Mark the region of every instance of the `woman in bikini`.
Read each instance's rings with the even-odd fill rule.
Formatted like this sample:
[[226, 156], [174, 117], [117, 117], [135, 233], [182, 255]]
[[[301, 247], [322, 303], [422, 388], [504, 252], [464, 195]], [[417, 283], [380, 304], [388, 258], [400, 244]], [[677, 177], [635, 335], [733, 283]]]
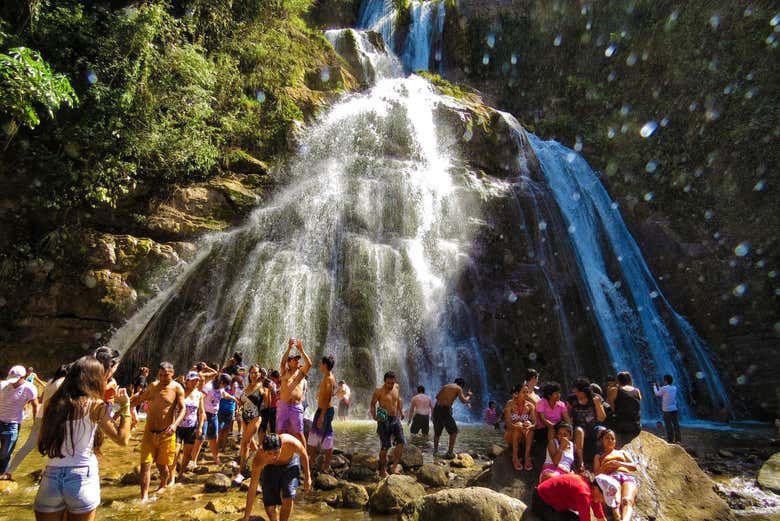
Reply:
[[261, 420], [260, 413], [262, 405], [268, 403], [268, 390], [263, 385], [259, 366], [253, 364], [249, 369], [248, 377], [249, 382], [240, 398], [241, 406], [241, 419], [243, 426], [240, 447], [240, 468], [242, 473], [246, 462], [250, 449], [254, 451], [258, 449], [255, 438]]
[[600, 439], [603, 451], [594, 457], [594, 474], [605, 474], [610, 476], [621, 484], [621, 502], [613, 511], [615, 518], [619, 521], [630, 521], [632, 518], [634, 503], [638, 490], [637, 482], [633, 474], [637, 470], [637, 466], [628, 451], [616, 449], [616, 436], [614, 430], [608, 429], [601, 433]]
[[519, 447], [522, 442], [525, 448], [525, 470], [533, 470], [531, 455], [531, 449], [534, 433], [535, 406], [529, 399], [531, 388], [525, 384], [513, 390], [513, 398], [507, 403], [504, 413], [504, 418], [506, 426], [505, 441], [512, 447], [513, 465], [517, 471], [524, 469], [519, 457]]

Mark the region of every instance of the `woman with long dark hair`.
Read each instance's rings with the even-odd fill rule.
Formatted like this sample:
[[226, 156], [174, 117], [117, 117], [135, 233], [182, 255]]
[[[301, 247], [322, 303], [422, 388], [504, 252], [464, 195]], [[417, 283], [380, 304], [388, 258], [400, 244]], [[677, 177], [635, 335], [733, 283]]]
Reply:
[[570, 415], [575, 429], [574, 436], [578, 470], [583, 470], [585, 458], [595, 450], [596, 442], [596, 427], [605, 420], [606, 416], [601, 395], [594, 394], [589, 380], [585, 378], [580, 378], [575, 381], [573, 390], [575, 397], [570, 409]]
[[100, 503], [100, 481], [96, 456], [105, 435], [120, 445], [127, 445], [130, 433], [130, 421], [129, 398], [125, 389], [119, 389], [115, 396], [117, 424], [112, 418], [104, 400], [106, 381], [104, 365], [94, 356], [85, 356], [73, 363], [59, 389], [50, 399], [44, 413], [38, 445], [38, 450], [48, 458], [34, 504], [35, 513], [37, 521], [92, 521], [95, 517], [95, 512]]
[[243, 424], [243, 428], [239, 452], [240, 456], [240, 471], [238, 480], [242, 481], [242, 474], [250, 449], [256, 451], [258, 447], [255, 441], [255, 437], [260, 423], [260, 409], [263, 403], [267, 401], [267, 389], [263, 386], [263, 382], [260, 376], [260, 369], [258, 365], [252, 365], [249, 369], [249, 382], [240, 399], [241, 403], [241, 420]]

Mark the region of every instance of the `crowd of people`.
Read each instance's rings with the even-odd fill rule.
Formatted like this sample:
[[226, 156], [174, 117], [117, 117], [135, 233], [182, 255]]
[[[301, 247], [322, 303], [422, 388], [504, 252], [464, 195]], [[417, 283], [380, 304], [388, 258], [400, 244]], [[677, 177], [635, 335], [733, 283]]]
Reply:
[[[334, 447], [334, 420], [348, 420], [353, 391], [334, 375], [335, 358], [326, 355], [317, 362], [321, 378], [316, 394], [316, 410], [310, 425], [305, 425], [306, 389], [313, 364], [300, 339], [290, 338], [278, 369], [244, 365], [242, 353], [234, 353], [223, 365], [200, 362], [177, 375], [171, 362], [161, 362], [153, 378], [149, 367], [141, 367], [129, 388], [120, 388], [114, 376], [120, 361], [119, 353], [106, 347], [59, 368], [49, 382], [40, 381], [30, 367], [13, 366], [0, 386], [0, 479], [11, 479], [22, 460], [36, 447], [47, 459], [34, 505], [36, 519], [92, 518], [101, 500], [97, 453], [106, 436], [119, 445], [127, 445], [132, 429], [145, 417], [140, 447], [140, 500], [148, 501], [153, 463], [160, 474], [156, 494], [162, 494], [177, 478], [195, 469], [202, 457], [220, 465], [231, 433], [239, 436], [237, 485], [250, 478], [244, 517], [250, 519], [259, 486], [268, 519], [289, 520], [298, 487], [311, 488], [311, 467], [318, 463], [318, 472], [329, 473]], [[484, 411], [484, 422], [490, 429], [503, 429], [516, 472], [534, 471], [532, 450], [535, 443], [546, 448], [531, 506], [544, 520], [575, 510], [572, 519], [605, 519], [603, 505], [607, 505], [619, 521], [630, 521], [637, 492], [636, 465], [629, 452], [618, 448], [640, 432], [641, 391], [633, 386], [631, 374], [622, 372], [606, 380], [606, 392], [586, 379], [578, 378], [564, 401], [560, 384], [550, 381], [540, 387], [538, 373], [531, 368], [500, 412], [493, 400]], [[369, 414], [377, 424], [380, 477], [402, 472], [400, 462], [405, 443], [404, 419], [412, 436], [427, 436], [433, 423], [433, 456], [453, 459], [459, 429], [452, 410], [456, 402], [470, 405], [473, 395], [461, 377], [441, 387], [433, 398], [419, 385], [405, 410], [402, 390], [393, 371], [388, 371], [370, 398]], [[666, 375], [662, 386], [654, 385], [654, 394], [660, 398], [669, 442], [681, 442], [673, 377]], [[27, 406], [34, 421], [29, 436], [21, 448], [13, 453]], [[439, 440], [445, 430], [448, 436], [447, 452], [439, 454]]]

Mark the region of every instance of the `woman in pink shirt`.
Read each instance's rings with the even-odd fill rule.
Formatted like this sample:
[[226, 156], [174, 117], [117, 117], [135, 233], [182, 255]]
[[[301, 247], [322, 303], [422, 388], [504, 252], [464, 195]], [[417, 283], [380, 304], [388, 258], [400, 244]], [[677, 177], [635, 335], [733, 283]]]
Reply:
[[555, 426], [562, 421], [571, 424], [571, 420], [565, 403], [560, 400], [561, 394], [561, 386], [556, 382], [549, 382], [543, 388], [542, 393], [542, 397], [537, 404], [536, 411], [539, 421], [547, 428], [548, 440], [553, 440], [556, 435], [556, 431]]

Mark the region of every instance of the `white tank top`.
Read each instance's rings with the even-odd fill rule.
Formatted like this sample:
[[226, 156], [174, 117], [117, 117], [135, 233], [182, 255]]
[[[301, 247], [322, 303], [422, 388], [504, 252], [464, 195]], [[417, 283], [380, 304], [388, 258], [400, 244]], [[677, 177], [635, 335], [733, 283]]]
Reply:
[[[562, 456], [557, 466], [557, 467], [567, 471], [571, 471], [571, 467], [574, 461], [574, 444], [570, 441], [569, 446]], [[546, 452], [546, 459], [543, 465], [555, 466], [553, 462], [548, 448]], [[553, 439], [554, 442], [557, 448], [560, 448], [560, 443], [557, 439]]]
[[[61, 450], [64, 457], [60, 458], [49, 458], [47, 465], [57, 467], [90, 466], [97, 467], [98, 463], [94, 450], [94, 445], [95, 433], [98, 426], [90, 417], [89, 413], [82, 418], [68, 422], [66, 429], [65, 437]], [[93, 403], [89, 401], [87, 410], [90, 411]]]

